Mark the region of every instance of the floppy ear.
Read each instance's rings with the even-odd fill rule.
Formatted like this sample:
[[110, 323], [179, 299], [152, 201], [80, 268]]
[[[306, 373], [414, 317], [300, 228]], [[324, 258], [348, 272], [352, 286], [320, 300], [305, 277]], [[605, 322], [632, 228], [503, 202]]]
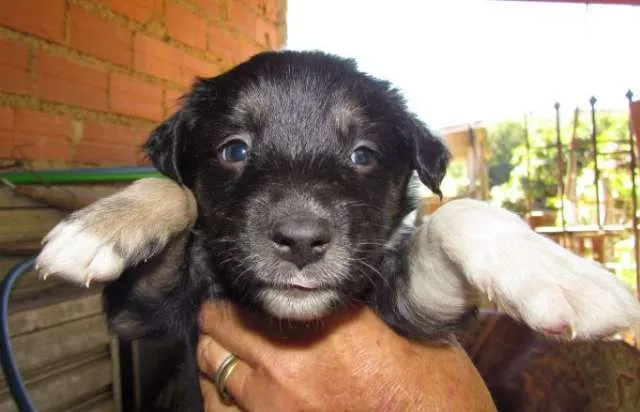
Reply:
[[180, 109], [160, 125], [153, 131], [143, 147], [144, 150], [151, 160], [154, 166], [163, 174], [169, 177], [182, 185], [184, 184], [181, 168], [180, 160], [183, 150], [183, 138], [181, 131], [183, 123], [181, 119], [182, 115], [182, 109]]
[[451, 154], [444, 141], [440, 136], [430, 131], [426, 125], [415, 117], [411, 116], [408, 123], [409, 132], [404, 134], [409, 138], [412, 152], [412, 167], [416, 170], [421, 181], [435, 194], [442, 198], [442, 193], [440, 189], [440, 185], [446, 173]]

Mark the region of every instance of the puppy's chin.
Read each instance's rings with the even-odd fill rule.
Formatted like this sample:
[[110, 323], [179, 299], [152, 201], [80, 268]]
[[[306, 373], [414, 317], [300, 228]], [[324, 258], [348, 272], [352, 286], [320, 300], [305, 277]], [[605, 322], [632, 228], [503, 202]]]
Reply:
[[264, 310], [272, 315], [281, 319], [300, 321], [309, 321], [321, 318], [327, 315], [339, 304], [340, 300], [338, 292], [331, 289], [322, 289], [308, 290], [293, 288], [265, 288], [259, 292], [257, 297]]

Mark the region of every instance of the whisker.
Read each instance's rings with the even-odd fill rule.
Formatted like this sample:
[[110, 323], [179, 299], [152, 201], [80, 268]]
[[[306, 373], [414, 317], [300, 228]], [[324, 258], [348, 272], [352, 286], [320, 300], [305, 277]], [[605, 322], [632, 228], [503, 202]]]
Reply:
[[386, 287], [391, 288], [393, 288], [392, 287], [389, 281], [379, 270], [375, 268], [365, 261], [363, 260], [358, 260], [356, 262], [370, 269], [373, 273], [378, 275], [381, 280], [382, 280]]

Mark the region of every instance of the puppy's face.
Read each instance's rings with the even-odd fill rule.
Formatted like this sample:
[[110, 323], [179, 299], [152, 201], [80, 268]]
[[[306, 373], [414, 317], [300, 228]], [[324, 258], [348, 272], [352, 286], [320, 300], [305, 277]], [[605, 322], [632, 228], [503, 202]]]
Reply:
[[360, 296], [383, 276], [377, 269], [384, 246], [408, 209], [407, 185], [412, 172], [416, 168], [424, 183], [436, 192], [446, 168], [448, 153], [439, 139], [433, 137], [421, 123], [407, 112], [402, 99], [387, 83], [372, 78], [358, 71], [353, 62], [318, 53], [274, 52], [259, 55], [218, 77], [200, 80], [185, 98], [182, 109], [156, 130], [146, 146], [157, 168], [193, 189], [199, 206], [198, 235], [204, 239], [204, 252], [222, 282], [236, 299], [257, 305], [277, 317], [304, 320], [320, 317], [335, 306]]

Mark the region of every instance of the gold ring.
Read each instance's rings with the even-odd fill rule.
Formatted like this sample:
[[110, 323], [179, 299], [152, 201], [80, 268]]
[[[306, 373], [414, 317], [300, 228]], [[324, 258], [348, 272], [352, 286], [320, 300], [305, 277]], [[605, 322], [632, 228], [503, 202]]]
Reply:
[[234, 354], [229, 354], [222, 362], [216, 372], [214, 380], [214, 384], [217, 390], [221, 400], [226, 404], [231, 404], [233, 400], [231, 396], [226, 389], [226, 383], [228, 379], [233, 371], [239, 360]]

